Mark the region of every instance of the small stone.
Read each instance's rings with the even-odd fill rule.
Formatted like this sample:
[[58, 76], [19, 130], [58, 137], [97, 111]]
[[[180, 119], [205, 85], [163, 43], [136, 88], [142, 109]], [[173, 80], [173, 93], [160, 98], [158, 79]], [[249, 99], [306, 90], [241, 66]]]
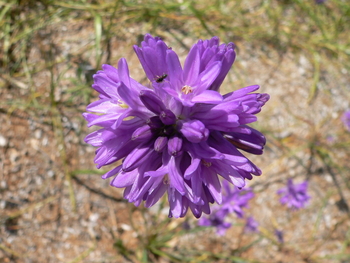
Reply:
[[0, 181], [0, 188], [5, 189], [6, 189], [8, 185], [6, 181], [5, 180], [1, 180], [3, 181]]
[[3, 209], [1, 210], [5, 209], [6, 205], [6, 201], [4, 200], [0, 200], [0, 209]]
[[130, 226], [126, 224], [122, 223], [120, 226], [124, 231], [128, 231], [132, 230], [131, 226]]
[[30, 144], [32, 147], [33, 148], [36, 150], [39, 150], [40, 149], [39, 145], [39, 141], [37, 139], [31, 138], [30, 140]]
[[2, 135], [0, 135], [0, 147], [6, 147], [8, 143], [7, 139]]
[[34, 133], [35, 138], [40, 139], [42, 136], [42, 130], [38, 129], [36, 129]]
[[19, 155], [18, 151], [16, 149], [12, 148], [9, 151], [9, 158], [12, 164], [14, 164], [18, 161], [20, 156]]
[[45, 136], [42, 140], [42, 146], [47, 146], [48, 144], [48, 137]]
[[90, 215], [89, 218], [90, 221], [95, 223], [99, 218], [99, 214], [95, 213], [94, 213]]

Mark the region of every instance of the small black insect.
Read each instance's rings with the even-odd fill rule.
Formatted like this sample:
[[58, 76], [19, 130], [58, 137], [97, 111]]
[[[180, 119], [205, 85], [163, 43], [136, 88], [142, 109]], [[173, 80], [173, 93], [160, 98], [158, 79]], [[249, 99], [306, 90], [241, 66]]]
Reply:
[[155, 79], [156, 82], [159, 83], [163, 82], [164, 80], [168, 75], [166, 74], [161, 75], [163, 76], [157, 76]]

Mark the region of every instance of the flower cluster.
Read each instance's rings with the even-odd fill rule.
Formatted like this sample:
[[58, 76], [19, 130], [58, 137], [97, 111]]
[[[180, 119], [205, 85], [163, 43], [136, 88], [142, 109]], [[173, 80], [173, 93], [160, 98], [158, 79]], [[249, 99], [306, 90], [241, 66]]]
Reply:
[[284, 243], [284, 232], [282, 230], [276, 229], [275, 228], [274, 232], [276, 236], [279, 243], [282, 244]]
[[234, 43], [220, 44], [216, 36], [208, 40], [200, 40], [190, 50], [183, 68], [176, 53], [159, 38], [147, 34], [140, 46], [133, 46], [150, 83], [147, 87], [130, 77], [127, 63], [124, 58], [120, 59], [117, 69], [109, 65], [103, 65], [102, 70], [93, 76], [94, 80], [93, 88], [100, 93], [99, 100], [90, 104], [87, 108], [87, 112], [94, 112], [98, 114], [83, 113], [89, 127], [95, 125], [102, 128], [86, 136], [85, 141], [97, 148], [95, 162], [99, 168], [122, 160], [122, 163], [105, 174], [102, 178], [114, 177], [110, 184], [115, 187], [124, 188], [124, 198], [138, 206], [143, 200], [146, 207], [153, 206], [166, 192], [170, 206], [169, 217], [183, 217], [189, 208], [196, 217], [200, 217], [202, 213], [210, 213], [209, 203], [223, 203], [220, 177], [240, 188], [244, 187], [246, 179], [252, 179], [252, 175], [260, 175], [261, 171], [238, 150], [242, 150], [254, 154], [262, 154], [266, 139], [261, 133], [247, 125], [257, 120], [256, 115], [269, 98], [268, 94], [250, 93], [259, 89], [257, 85], [247, 87], [234, 91], [223, 96], [217, 91], [235, 60]]
[[216, 231], [217, 235], [222, 236], [226, 233], [226, 229], [227, 231], [231, 226], [232, 224], [228, 222], [225, 221], [226, 215], [223, 211], [223, 210], [218, 209], [220, 210], [214, 212], [207, 217], [203, 217], [199, 219], [198, 224], [199, 226], [212, 227], [216, 227]]
[[294, 184], [292, 180], [293, 179], [288, 179], [287, 186], [277, 191], [278, 195], [282, 195], [280, 202], [283, 204], [287, 204], [288, 207], [294, 209], [299, 209], [304, 207], [310, 198], [311, 197], [307, 194], [308, 182], [306, 181], [302, 183], [298, 184]]
[[236, 187], [231, 187], [227, 181], [223, 181], [223, 188], [224, 188], [222, 204], [214, 207], [212, 214], [208, 217], [203, 217], [198, 221], [198, 225], [203, 226], [212, 226], [217, 228], [217, 235], [224, 235], [227, 229], [231, 227], [231, 224], [225, 221], [226, 217], [233, 213], [235, 213], [239, 218], [243, 218], [244, 214], [243, 209], [248, 206], [248, 201], [255, 196], [251, 189], [246, 188], [241, 190]]
[[246, 219], [245, 232], [259, 232], [258, 227], [259, 227], [259, 223], [252, 217], [251, 216]]
[[350, 130], [350, 110], [346, 110], [348, 111], [345, 111], [341, 117], [341, 119], [344, 125], [349, 132]]

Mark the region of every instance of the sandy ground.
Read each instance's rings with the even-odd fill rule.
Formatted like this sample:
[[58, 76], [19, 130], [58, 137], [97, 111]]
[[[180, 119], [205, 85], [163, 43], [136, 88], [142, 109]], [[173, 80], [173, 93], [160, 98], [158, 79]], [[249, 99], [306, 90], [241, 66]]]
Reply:
[[[122, 191], [109, 186], [108, 180], [102, 180], [97, 172], [78, 172], [69, 180], [69, 174], [75, 171], [93, 169], [94, 148], [84, 143], [83, 139], [89, 132], [81, 115], [85, 108], [84, 100], [68, 92], [75, 88], [73, 79], [83, 60], [93, 64], [94, 50], [87, 48], [93, 40], [90, 32], [94, 29], [91, 23], [84, 22], [70, 26], [66, 21], [52, 28], [48, 27], [34, 38], [28, 60], [30, 64], [45, 65], [48, 56], [53, 56], [57, 62], [51, 72], [60, 77], [55, 92], [56, 101], [71, 101], [71, 104], [58, 104], [59, 116], [52, 111], [48, 102], [51, 73], [46, 69], [39, 70], [31, 84], [24, 78], [18, 78], [16, 83], [0, 89], [1, 100], [17, 102], [13, 105], [1, 103], [0, 116], [0, 262], [135, 262], [139, 252], [129, 260], [114, 245], [117, 240], [122, 240], [125, 247], [136, 252], [144, 235], [157, 229], [157, 224], [167, 217], [163, 212], [155, 219], [156, 208], [142, 214], [143, 208], [136, 208], [122, 200]], [[229, 262], [225, 255], [235, 255], [258, 262], [350, 262], [339, 255], [350, 253], [349, 242], [349, 214], [341, 203], [341, 196], [349, 203], [350, 192], [344, 181], [349, 179], [348, 171], [341, 170], [327, 170], [319, 159], [313, 157], [309, 142], [325, 145], [330, 149], [337, 143], [349, 141], [349, 135], [338, 132], [344, 129], [339, 119], [340, 113], [349, 107], [349, 80], [347, 71], [324, 65], [316, 98], [309, 104], [309, 91], [314, 76], [312, 60], [302, 54], [296, 55], [289, 53], [280, 54], [270, 46], [255, 47], [243, 42], [238, 42], [238, 58], [223, 85], [223, 93], [252, 84], [261, 84], [261, 91], [271, 94], [271, 99], [259, 115], [259, 121], [255, 126], [264, 131], [268, 139], [265, 155], [251, 158], [263, 169], [263, 174], [248, 184], [254, 188], [256, 195], [246, 213], [255, 217], [260, 224], [260, 234], [243, 234], [244, 221], [231, 217], [233, 227], [222, 237], [215, 236], [215, 230], [210, 229], [174, 237], [165, 251], [179, 255], [192, 255], [197, 258], [197, 262]], [[298, 182], [309, 178], [311, 201], [307, 208], [301, 211], [291, 212], [279, 204], [276, 192], [290, 176]], [[115, 67], [120, 56], [127, 57], [132, 77], [144, 83], [145, 78], [131, 46], [139, 41], [132, 31], [118, 32], [123, 38], [113, 37], [110, 62]], [[166, 42], [184, 58], [187, 51], [176, 42], [167, 32], [163, 32]], [[185, 219], [173, 219], [168, 227], [182, 227], [185, 220], [192, 229], [197, 221], [189, 214]], [[330, 151], [333, 157], [339, 158], [341, 164], [346, 165], [346, 151]], [[284, 244], [279, 244], [274, 234], [275, 228], [284, 231]], [[36, 107], [18, 104], [19, 99], [25, 102], [37, 100]], [[222, 259], [209, 259], [208, 251], [222, 255]], [[184, 43], [189, 46], [197, 40], [185, 36]], [[172, 262], [164, 258], [154, 258], [153, 262]], [[243, 251], [243, 247], [254, 241], [258, 241]], [[70, 189], [74, 191], [75, 205], [71, 198]], [[333, 142], [326, 141], [327, 136], [333, 136]], [[336, 185], [332, 173], [338, 179]]]

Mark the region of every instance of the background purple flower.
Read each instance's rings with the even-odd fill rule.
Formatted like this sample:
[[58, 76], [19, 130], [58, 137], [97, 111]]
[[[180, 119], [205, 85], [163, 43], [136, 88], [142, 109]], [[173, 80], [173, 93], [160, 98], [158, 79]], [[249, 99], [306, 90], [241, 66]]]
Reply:
[[240, 189], [234, 186], [233, 187], [226, 181], [224, 181], [223, 183], [224, 191], [225, 189], [222, 204], [222, 209], [228, 213], [235, 213], [239, 218], [243, 218], [244, 214], [243, 209], [244, 208], [248, 206], [248, 201], [254, 197], [254, 194], [250, 188]]
[[258, 232], [258, 229], [259, 223], [251, 216], [246, 219], [245, 231], [248, 232]]
[[217, 235], [221, 236], [225, 234], [227, 230], [231, 227], [231, 223], [226, 222], [224, 221], [226, 217], [227, 214], [228, 213], [220, 208], [216, 211], [211, 214], [207, 217], [201, 217], [198, 221], [198, 225], [201, 226], [212, 227], [216, 227], [216, 231]]
[[334, 143], [336, 139], [337, 138], [333, 135], [327, 135], [326, 140], [328, 143]]
[[294, 184], [292, 180], [293, 179], [288, 179], [287, 186], [277, 191], [278, 194], [283, 196], [279, 199], [282, 204], [288, 204], [286, 205], [290, 208], [297, 209], [303, 208], [306, 204], [310, 197], [307, 193], [308, 183], [306, 180], [305, 182], [298, 184]]
[[341, 119], [344, 125], [347, 129], [348, 130], [350, 131], [350, 110], [346, 111], [345, 111], [342, 116]]
[[[255, 196], [251, 189], [246, 189], [240, 190], [236, 187], [231, 185], [226, 181], [222, 182], [224, 188], [222, 204], [220, 206], [216, 205], [213, 209], [212, 214], [207, 217], [203, 217], [198, 221], [198, 225], [203, 226], [212, 226], [217, 228], [217, 235], [224, 235], [226, 231], [232, 224], [225, 222], [225, 218], [230, 214], [235, 213], [239, 218], [243, 218], [244, 215], [243, 208], [248, 206], [248, 201]], [[252, 220], [250, 224], [255, 224]]]
[[223, 203], [222, 192], [219, 177], [240, 188], [244, 187], [246, 179], [252, 179], [253, 175], [261, 175], [261, 170], [242, 154], [238, 149], [255, 154], [262, 154], [266, 139], [260, 132], [246, 125], [256, 121], [256, 115], [269, 98], [267, 94], [250, 93], [260, 88], [256, 85], [240, 89], [222, 96], [218, 91], [221, 84], [235, 59], [234, 43], [220, 44], [217, 36], [205, 41], [200, 40], [191, 49], [182, 68], [177, 54], [160, 39], [147, 34], [140, 46], [133, 47], [151, 84], [148, 88], [130, 77], [127, 62], [123, 58], [119, 61], [117, 69], [109, 65], [103, 65], [102, 70], [95, 74], [93, 88], [100, 93], [99, 100], [90, 104], [87, 111], [99, 114], [83, 113], [90, 126], [101, 126], [100, 130], [93, 132], [86, 137], [85, 142], [97, 147], [95, 161], [98, 168], [122, 160], [122, 164], [107, 172], [102, 178], [114, 177], [110, 184], [115, 187], [125, 188], [124, 198], [138, 206], [144, 200], [146, 208], [152, 206], [167, 192], [170, 207], [169, 217], [183, 217], [189, 208], [196, 217], [200, 217], [202, 213], [210, 213], [209, 203]]
[[279, 243], [283, 244], [284, 242], [284, 235], [283, 231], [277, 229], [276, 228], [274, 232], [276, 236]]

